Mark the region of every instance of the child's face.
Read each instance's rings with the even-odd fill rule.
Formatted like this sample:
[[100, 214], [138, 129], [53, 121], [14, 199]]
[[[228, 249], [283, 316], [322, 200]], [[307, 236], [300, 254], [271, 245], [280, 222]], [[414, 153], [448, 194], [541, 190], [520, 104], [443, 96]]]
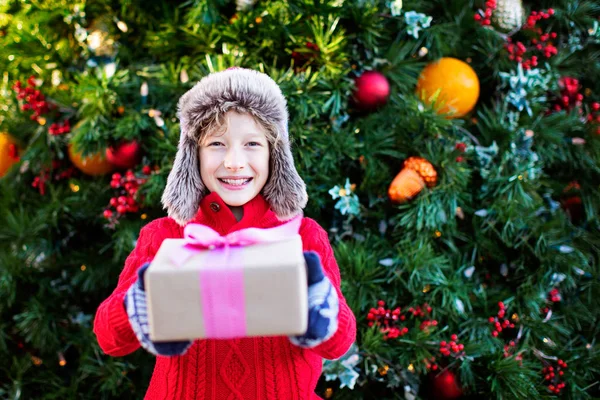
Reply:
[[200, 167], [201, 177], [204, 183], [211, 192], [217, 192], [223, 201], [230, 206], [241, 206], [254, 198], [262, 189], [266, 183], [269, 175], [269, 146], [265, 129], [248, 114], [242, 114], [231, 111], [226, 114], [225, 132], [209, 133], [200, 146]]

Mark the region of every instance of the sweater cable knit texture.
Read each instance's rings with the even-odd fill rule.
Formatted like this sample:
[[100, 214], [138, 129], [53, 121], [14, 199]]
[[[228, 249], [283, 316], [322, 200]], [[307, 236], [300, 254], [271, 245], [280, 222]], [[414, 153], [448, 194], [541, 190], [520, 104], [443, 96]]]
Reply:
[[[341, 357], [356, 339], [356, 320], [340, 290], [340, 274], [326, 232], [312, 219], [304, 218], [300, 230], [304, 251], [312, 250], [320, 255], [324, 270], [338, 293], [340, 304], [338, 319], [338, 329], [332, 338], [312, 349], [305, 349], [293, 345], [287, 337], [265, 337], [224, 340], [196, 340], [185, 355], [173, 357], [157, 356], [154, 370], [145, 399], [244, 400], [313, 400], [319, 398], [314, 392], [322, 367], [322, 359], [335, 359]], [[137, 278], [137, 269], [145, 263], [151, 261], [165, 238], [183, 238], [183, 228], [170, 218], [162, 218], [151, 222], [141, 230], [136, 246], [127, 259], [115, 290], [99, 307], [94, 322], [94, 332], [103, 351], [110, 356], [124, 356], [138, 349], [140, 345], [131, 328], [123, 303], [124, 295]], [[198, 213], [193, 222], [208, 225], [222, 235], [241, 229], [252, 227], [267, 228], [282, 225], [261, 195], [244, 205], [244, 216], [239, 222], [216, 193], [212, 193], [202, 199]]]

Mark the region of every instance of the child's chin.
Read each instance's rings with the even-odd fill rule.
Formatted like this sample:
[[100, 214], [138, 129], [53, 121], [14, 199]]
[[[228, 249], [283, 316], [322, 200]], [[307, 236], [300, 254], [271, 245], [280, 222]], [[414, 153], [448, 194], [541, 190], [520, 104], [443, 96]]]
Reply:
[[248, 202], [252, 199], [247, 193], [243, 194], [240, 193], [239, 195], [223, 194], [221, 196], [224, 202], [229, 206], [238, 207], [238, 206], [242, 206]]

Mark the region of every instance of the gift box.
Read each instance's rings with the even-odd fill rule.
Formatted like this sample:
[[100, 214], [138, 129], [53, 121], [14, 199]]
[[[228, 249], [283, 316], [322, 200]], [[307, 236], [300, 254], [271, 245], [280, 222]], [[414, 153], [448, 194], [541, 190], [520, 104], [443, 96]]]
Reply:
[[300, 220], [296, 219], [279, 227], [267, 229], [250, 228], [222, 236], [210, 228], [200, 224], [188, 224], [184, 231], [184, 239], [165, 239], [146, 273], [144, 278], [147, 297], [150, 338], [155, 341], [175, 341], [202, 338], [223, 339], [258, 336], [299, 335], [306, 333], [308, 314], [306, 270], [301, 238], [298, 234]]

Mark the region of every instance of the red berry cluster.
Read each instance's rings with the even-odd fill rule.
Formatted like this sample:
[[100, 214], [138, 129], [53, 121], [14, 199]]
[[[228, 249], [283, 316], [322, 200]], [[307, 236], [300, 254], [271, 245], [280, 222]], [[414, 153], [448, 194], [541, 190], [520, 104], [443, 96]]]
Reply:
[[33, 182], [32, 183], [32, 187], [37, 188], [39, 192], [41, 195], [45, 195], [46, 191], [46, 182], [48, 178], [47, 172], [45, 171], [41, 171], [39, 176], [35, 177]]
[[[442, 341], [439, 343], [440, 347], [439, 350], [442, 356], [449, 357], [452, 355], [455, 357], [461, 357], [465, 355], [464, 349], [464, 345], [458, 342], [458, 334], [452, 334], [450, 340], [451, 341]], [[426, 368], [435, 371], [439, 369], [439, 366], [436, 362], [436, 357], [432, 357], [428, 359], [426, 358], [422, 360], [426, 366]]]
[[526, 29], [534, 29], [538, 21], [542, 20], [543, 19], [547, 19], [554, 15], [555, 11], [555, 10], [551, 8], [546, 11], [547, 12], [541, 11], [532, 11], [531, 13], [528, 17], [524, 27]]
[[443, 355], [447, 357], [453, 354], [456, 356], [460, 355], [459, 353], [463, 352], [464, 348], [464, 345], [458, 342], [458, 334], [451, 334], [451, 340], [447, 342], [447, 341], [440, 341], [440, 347], [439, 351]]
[[514, 323], [511, 323], [509, 319], [505, 318], [506, 312], [506, 308], [503, 302], [498, 302], [499, 309], [497, 317], [489, 317], [489, 322], [494, 325], [494, 329], [492, 332], [492, 336], [497, 337], [502, 330], [508, 328], [513, 328], [515, 327]]
[[[120, 173], [114, 173], [112, 176], [111, 187], [117, 190], [119, 195], [111, 198], [110, 201], [110, 206], [103, 213], [104, 217], [112, 222], [116, 222], [117, 219], [127, 213], [135, 213], [139, 211], [139, 204], [137, 203], [136, 196], [140, 185], [144, 184], [148, 179], [144, 177], [136, 177], [132, 170], [128, 170], [123, 177]], [[150, 166], [144, 166], [142, 172], [145, 175], [149, 175], [151, 171]], [[117, 215], [116, 216], [111, 208], [111, 206], [116, 211]]]
[[549, 391], [557, 395], [561, 393], [564, 388], [566, 384], [563, 380], [564, 372], [567, 368], [567, 363], [560, 359], [557, 362], [557, 366], [555, 367], [551, 365], [547, 366], [542, 369], [542, 373], [544, 376], [544, 380], [547, 382]]
[[[380, 327], [380, 331], [384, 334], [384, 340], [391, 339], [403, 336], [409, 332], [409, 328], [405, 326], [399, 326], [400, 321], [404, 321], [408, 318], [406, 314], [411, 314], [416, 318], [423, 318], [433, 310], [427, 303], [422, 306], [410, 307], [407, 312], [403, 313], [400, 306], [393, 310], [385, 308], [385, 302], [379, 299], [377, 308], [371, 308], [367, 316], [368, 324], [369, 327], [375, 325]], [[423, 320], [420, 326], [421, 331], [427, 330], [432, 326], [437, 326], [437, 320]]]
[[425, 364], [427, 369], [429, 370], [430, 369], [434, 371], [437, 371], [439, 367], [437, 363], [436, 362], [436, 357], [432, 357], [428, 359], [427, 358], [423, 359], [424, 364]]
[[557, 288], [553, 288], [549, 293], [548, 295], [548, 299], [554, 303], [560, 302], [562, 299], [562, 298]]
[[[465, 143], [461, 142], [460, 142], [455, 145], [455, 150], [456, 150], [461, 153], [465, 153], [467, 147]], [[457, 156], [456, 159], [457, 162], [464, 162], [465, 160], [466, 159], [462, 156]]]
[[[563, 110], [570, 111], [574, 109], [582, 116], [584, 113], [583, 104], [584, 96], [581, 92], [581, 86], [578, 79], [571, 77], [561, 77], [559, 80], [560, 96], [556, 100], [549, 113], [553, 111], [558, 112]], [[600, 102], [590, 102], [589, 105], [589, 111], [585, 119], [586, 122], [592, 124], [600, 124]], [[600, 127], [596, 127], [596, 133], [600, 135]]]
[[474, 15], [474, 19], [482, 26], [487, 26], [491, 25], [491, 19], [493, 12], [497, 7], [496, 0], [489, 0], [485, 2], [486, 7], [484, 11], [480, 10]]
[[23, 89], [22, 84], [19, 80], [14, 84], [12, 88], [17, 94], [17, 99], [27, 101], [21, 106], [22, 111], [26, 111], [33, 110], [33, 113], [30, 117], [31, 120], [35, 120], [42, 115], [50, 111], [50, 104], [45, 100], [45, 96], [40, 91], [36, 89], [35, 77], [31, 76], [27, 81], [28, 86]]
[[46, 183], [52, 176], [54, 181], [58, 181], [69, 178], [75, 173], [75, 169], [71, 164], [67, 169], [61, 168], [63, 164], [60, 160], [52, 160], [52, 170], [46, 167], [41, 170], [39, 175], [35, 177], [32, 183], [32, 187], [36, 188], [42, 196], [46, 194]]
[[52, 135], [61, 135], [67, 133], [71, 131], [70, 123], [68, 119], [63, 122], [53, 123], [52, 123], [49, 128], [49, 134]]
[[536, 50], [543, 53], [544, 57], [549, 58], [557, 54], [558, 50], [552, 43], [545, 43], [551, 38], [556, 38], [557, 36], [555, 32], [548, 34], [542, 34], [539, 39], [533, 38], [531, 39], [531, 43], [534, 47], [528, 49], [525, 44], [520, 41], [514, 43], [510, 37], [507, 40], [505, 47], [509, 54], [509, 60], [521, 63], [524, 69], [528, 70], [538, 65], [538, 55], [533, 55], [528, 58], [526, 57], [527, 52]]
[[[511, 357], [515, 353], [516, 347], [516, 342], [512, 340], [507, 344], [505, 344], [503, 350], [503, 354], [505, 358]], [[522, 365], [522, 353], [520, 353], [516, 355], [515, 360], [519, 361]]]
[[532, 12], [523, 28], [524, 29], [533, 31], [536, 37], [528, 38], [526, 43], [519, 41], [514, 42], [512, 38], [508, 37], [505, 47], [509, 54], [509, 59], [522, 64], [523, 68], [527, 70], [538, 65], [538, 55], [531, 55], [534, 51], [548, 59], [558, 54], [558, 50], [551, 40], [557, 38], [557, 32], [543, 33], [542, 29], [536, 26], [537, 21], [550, 18], [554, 13], [554, 9], [550, 9], [546, 12], [542, 11], [532, 11]]
[[579, 114], [584, 113], [581, 108], [584, 95], [580, 92], [581, 86], [579, 83], [578, 79], [570, 77], [562, 77], [559, 79], [560, 99], [553, 107], [553, 111], [562, 111], [563, 109], [569, 111], [577, 107]]
[[[590, 112], [587, 116], [587, 122], [590, 123], [595, 123], [600, 124], [600, 104], [599, 102], [595, 102], [590, 105]], [[600, 126], [598, 126], [596, 130], [596, 134], [600, 135]]]

